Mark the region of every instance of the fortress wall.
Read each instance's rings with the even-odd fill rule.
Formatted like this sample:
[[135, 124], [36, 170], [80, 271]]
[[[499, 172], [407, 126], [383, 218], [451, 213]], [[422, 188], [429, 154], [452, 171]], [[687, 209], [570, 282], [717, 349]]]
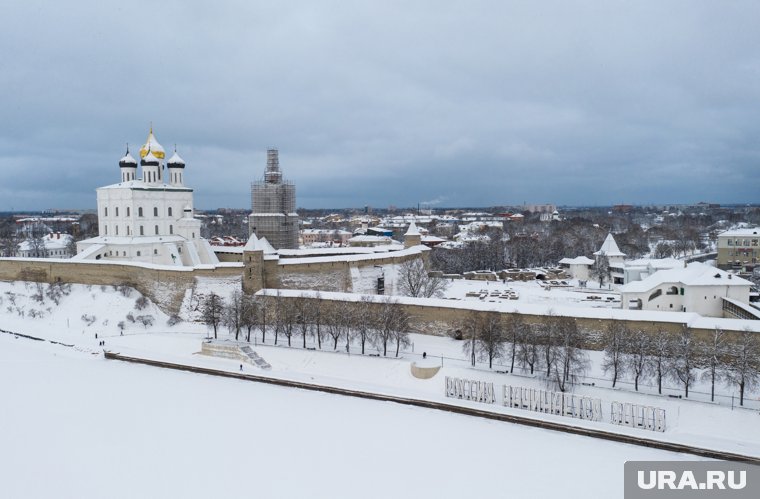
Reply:
[[239, 276], [242, 271], [242, 267], [217, 267], [204, 269], [152, 267], [136, 264], [101, 262], [88, 262], [67, 260], [3, 258], [0, 262], [0, 281], [25, 281], [51, 283], [58, 282], [97, 285], [118, 285], [125, 284], [133, 287], [149, 298], [168, 314], [178, 313], [186, 289], [192, 288], [196, 276], [221, 277]]
[[[493, 313], [488, 311], [430, 305], [401, 304], [398, 305], [403, 307], [410, 318], [410, 331], [425, 334], [443, 336], [462, 327], [482, 314]], [[603, 349], [602, 334], [613, 320], [609, 318], [604, 319], [585, 317], [576, 317], [578, 328], [586, 333], [588, 340], [586, 348], [599, 350]], [[640, 330], [653, 333], [659, 330], [664, 330], [676, 335], [681, 330], [682, 324], [677, 322], [661, 321], [642, 321], [613, 319], [618, 322], [625, 322], [630, 330]], [[524, 321], [532, 324], [547, 323], [550, 317], [546, 315], [535, 315], [518, 313]], [[692, 332], [698, 340], [707, 340], [712, 333], [712, 329], [692, 328]], [[323, 300], [336, 300], [348, 302], [359, 306], [356, 296], [349, 295], [342, 299], [333, 295], [322, 295]], [[737, 325], [734, 329], [724, 328], [729, 340], [737, 336], [741, 331], [741, 321], [737, 321]], [[282, 295], [280, 299], [296, 299], [297, 296]], [[381, 307], [379, 296], [374, 306]], [[506, 312], [497, 312], [507, 316], [514, 314]], [[274, 296], [267, 296], [267, 300], [274, 300]], [[274, 294], [275, 290], [267, 290]]]

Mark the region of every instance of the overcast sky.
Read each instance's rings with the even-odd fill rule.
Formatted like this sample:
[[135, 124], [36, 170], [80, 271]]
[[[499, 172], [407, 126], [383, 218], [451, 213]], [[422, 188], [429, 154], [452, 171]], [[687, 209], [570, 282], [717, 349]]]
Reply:
[[12, 0], [3, 4], [0, 40], [0, 209], [95, 208], [95, 188], [119, 181], [118, 162], [128, 141], [135, 153], [146, 138], [150, 121], [167, 152], [176, 143], [187, 164], [186, 181], [194, 189], [198, 208], [250, 207], [250, 182], [263, 175], [268, 146], [278, 146], [284, 175], [296, 183], [299, 207], [410, 206], [429, 201], [441, 206], [480, 206], [545, 202], [575, 205], [709, 201], [723, 203], [760, 202], [760, 1], [745, 1], [478, 1], [266, 2], [48, 1]]

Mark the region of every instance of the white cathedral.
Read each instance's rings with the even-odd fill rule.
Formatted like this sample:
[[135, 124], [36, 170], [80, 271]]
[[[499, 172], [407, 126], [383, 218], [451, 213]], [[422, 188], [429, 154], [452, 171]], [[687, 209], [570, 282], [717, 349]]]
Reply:
[[200, 237], [201, 222], [193, 217], [193, 190], [184, 185], [185, 163], [176, 151], [165, 164], [165, 151], [155, 138], [151, 127], [147, 140], [140, 150], [141, 177], [138, 177], [138, 163], [128, 151], [119, 162], [121, 182], [96, 189], [99, 229], [99, 236], [78, 242], [76, 260], [126, 261], [178, 266], [218, 265], [219, 261], [207, 241]]

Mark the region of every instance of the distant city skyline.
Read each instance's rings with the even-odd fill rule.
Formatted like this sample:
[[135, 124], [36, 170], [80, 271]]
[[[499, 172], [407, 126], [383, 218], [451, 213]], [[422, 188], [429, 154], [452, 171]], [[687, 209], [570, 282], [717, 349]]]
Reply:
[[311, 208], [450, 206], [467, 207], [550, 203], [577, 206], [715, 203], [742, 204], [759, 202], [760, 171], [760, 30], [755, 29], [760, 9], [758, 2], [652, 1], [433, 2], [340, 3], [336, 2], [237, 2], [162, 4], [140, 0], [132, 2], [15, 2], [4, 9], [4, 29], [0, 34], [2, 117], [0, 124], [0, 211], [38, 211], [52, 208], [95, 209], [95, 188], [120, 181], [118, 163], [128, 141], [133, 154], [144, 144], [151, 121], [157, 138], [169, 152], [175, 145], [187, 163], [186, 184], [194, 189], [198, 209], [249, 207], [251, 182], [262, 177], [268, 147], [278, 147], [283, 175], [297, 184], [297, 207]]

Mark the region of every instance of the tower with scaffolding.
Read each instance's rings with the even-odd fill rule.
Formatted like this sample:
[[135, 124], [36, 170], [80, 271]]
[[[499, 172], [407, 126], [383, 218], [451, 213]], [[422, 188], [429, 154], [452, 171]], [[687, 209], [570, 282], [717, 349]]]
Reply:
[[255, 233], [258, 238], [265, 237], [272, 246], [277, 249], [298, 249], [298, 242], [299, 220], [295, 208], [295, 185], [291, 182], [284, 180], [279, 166], [278, 149], [268, 149], [267, 154], [267, 165], [263, 180], [256, 181], [251, 184], [252, 212], [249, 218], [249, 235]]

